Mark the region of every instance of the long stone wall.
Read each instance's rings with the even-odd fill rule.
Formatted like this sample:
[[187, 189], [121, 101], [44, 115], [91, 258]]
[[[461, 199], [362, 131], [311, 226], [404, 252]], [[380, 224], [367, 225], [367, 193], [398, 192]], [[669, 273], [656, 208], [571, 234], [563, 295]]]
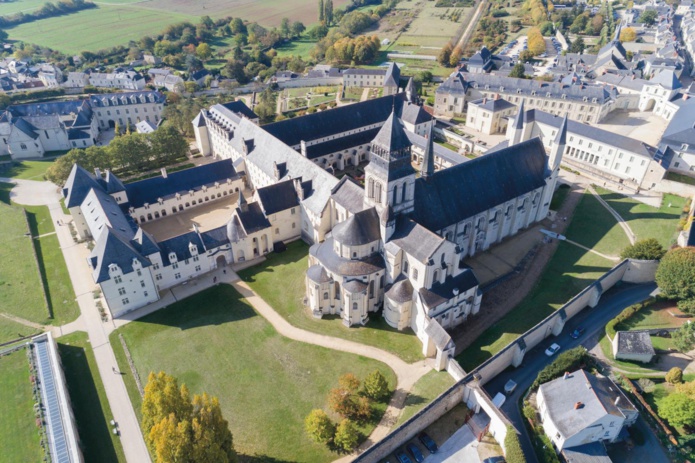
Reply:
[[461, 401], [465, 401], [469, 407], [474, 410], [481, 408], [491, 417], [490, 431], [499, 443], [503, 445], [508, 419], [494, 406], [481, 386], [510, 366], [519, 366], [525, 353], [545, 340], [548, 336], [560, 334], [567, 320], [575, 316], [587, 307], [595, 307], [604, 293], [621, 281], [632, 283], [647, 283], [653, 281], [658, 263], [654, 261], [627, 260], [621, 262], [575, 296], [562, 307], [547, 317], [474, 370], [459, 379], [463, 371], [455, 360], [451, 357], [447, 369], [458, 382], [414, 416], [355, 459], [355, 463], [377, 463], [435, 421]]

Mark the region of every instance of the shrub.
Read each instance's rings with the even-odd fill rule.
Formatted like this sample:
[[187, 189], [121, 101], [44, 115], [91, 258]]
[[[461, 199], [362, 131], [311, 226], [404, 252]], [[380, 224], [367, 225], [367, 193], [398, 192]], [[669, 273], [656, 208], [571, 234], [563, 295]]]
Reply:
[[363, 385], [365, 394], [372, 399], [380, 401], [390, 397], [390, 391], [388, 382], [384, 376], [379, 370], [375, 370], [366, 377]]
[[677, 307], [682, 311], [685, 313], [691, 314], [695, 314], [695, 299], [685, 299], [677, 302]]
[[305, 420], [305, 430], [310, 438], [316, 442], [326, 444], [330, 443], [334, 437], [336, 428], [334, 424], [322, 409], [313, 409]]
[[672, 333], [672, 338], [677, 349], [682, 352], [687, 352], [691, 350], [695, 344], [695, 323], [686, 323]]
[[664, 296], [678, 300], [695, 298], [695, 247], [687, 247], [674, 249], [666, 253], [664, 257], [662, 258], [656, 273], [656, 282]]
[[504, 443], [506, 461], [509, 463], [527, 463], [516, 431], [511, 425], [507, 426], [507, 431]]
[[561, 354], [549, 365], [540, 371], [531, 388], [534, 389], [542, 384], [552, 380], [561, 376], [566, 372], [574, 371], [581, 367], [590, 358], [585, 347], [579, 346]]
[[629, 259], [650, 260], [660, 260], [665, 255], [666, 251], [660, 243], [654, 238], [651, 238], [638, 241], [635, 244], [625, 247], [621, 253], [620, 257], [624, 259], [631, 258]]
[[650, 393], [654, 391], [655, 389], [655, 383], [649, 379], [647, 378], [640, 378], [637, 382], [642, 392], [646, 393]]
[[334, 438], [334, 442], [337, 447], [347, 452], [353, 450], [357, 445], [359, 441], [359, 433], [353, 422], [345, 418], [337, 427]]
[[668, 421], [673, 427], [681, 427], [686, 426], [690, 427], [695, 426], [695, 400], [681, 393], [674, 393], [659, 401], [658, 405], [659, 415]]
[[650, 298], [643, 302], [632, 305], [626, 308], [619, 314], [614, 318], [607, 323], [605, 330], [607, 335], [612, 339], [616, 336], [616, 328], [620, 323], [624, 322], [630, 318], [640, 310], [645, 307], [649, 306], [654, 302], [654, 298]]
[[677, 384], [682, 383], [683, 377], [683, 370], [678, 367], [673, 367], [666, 373], [665, 379], [668, 383], [673, 384]]

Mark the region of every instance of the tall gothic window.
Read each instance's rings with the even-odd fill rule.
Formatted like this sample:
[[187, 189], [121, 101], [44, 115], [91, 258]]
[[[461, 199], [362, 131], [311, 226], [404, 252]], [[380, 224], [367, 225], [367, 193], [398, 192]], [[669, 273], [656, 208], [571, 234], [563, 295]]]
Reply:
[[406, 184], [403, 184], [402, 187], [402, 196], [401, 201], [404, 202], [406, 201]]

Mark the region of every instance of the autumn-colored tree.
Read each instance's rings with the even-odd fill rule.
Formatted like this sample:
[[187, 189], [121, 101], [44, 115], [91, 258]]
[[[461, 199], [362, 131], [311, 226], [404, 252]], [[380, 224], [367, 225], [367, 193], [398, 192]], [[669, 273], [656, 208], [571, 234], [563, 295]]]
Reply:
[[450, 63], [451, 54], [453, 50], [451, 43], [447, 43], [440, 51], [437, 56], [437, 60], [441, 65], [448, 66]]
[[344, 417], [354, 417], [357, 410], [357, 404], [353, 393], [349, 389], [341, 387], [331, 389], [328, 396], [328, 401], [330, 409], [336, 413]]
[[637, 36], [635, 29], [630, 27], [625, 27], [627, 28], [622, 29], [619, 38], [620, 42], [632, 42], [636, 40]]
[[333, 441], [335, 433], [336, 426], [323, 410], [319, 409], [313, 409], [305, 419], [305, 430], [311, 439], [318, 443], [327, 444]]
[[351, 393], [355, 393], [359, 389], [360, 385], [360, 380], [352, 373], [346, 373], [341, 376], [338, 381], [339, 386], [347, 390]]
[[368, 397], [378, 401], [384, 400], [390, 396], [390, 390], [388, 382], [384, 375], [379, 370], [375, 370], [366, 377], [363, 384], [364, 392]]
[[142, 405], [142, 425], [147, 434], [156, 424], [173, 414], [177, 422], [183, 420], [191, 414], [192, 409], [190, 395], [189, 391], [185, 385], [179, 386], [176, 378], [163, 372], [155, 373], [151, 372], [148, 377], [148, 382], [144, 389], [144, 393]]
[[458, 65], [463, 55], [463, 51], [461, 47], [457, 46], [452, 50], [449, 60], [449, 66], [454, 67]]
[[373, 412], [371, 399], [365, 396], [361, 396], [357, 398], [356, 403], [355, 413], [353, 418], [359, 422], [364, 422], [368, 421], [371, 417]]
[[223, 417], [217, 397], [204, 393], [200, 395], [194, 395], [193, 400], [191, 439], [192, 443], [192, 462], [201, 463], [233, 462], [237, 459], [233, 447], [233, 438], [227, 422]]
[[211, 57], [212, 55], [212, 50], [210, 46], [208, 44], [204, 43], [200, 43], [196, 48], [196, 54], [199, 59], [203, 61], [205, 61]]
[[353, 450], [357, 445], [359, 441], [359, 433], [353, 422], [347, 419], [343, 419], [336, 429], [334, 440], [335, 445], [346, 452]]
[[665, 381], [673, 385], [677, 384], [682, 383], [683, 377], [683, 372], [681, 368], [677, 367], [674, 367], [669, 370], [665, 376]]
[[150, 446], [157, 462], [183, 462], [192, 461], [192, 444], [189, 438], [190, 432], [190, 423], [188, 420], [180, 421], [172, 413], [154, 425], [146, 436], [146, 440], [150, 443]]
[[529, 30], [528, 35], [528, 44], [527, 42], [528, 50], [535, 56], [536, 56], [545, 52], [546, 48], [545, 40], [539, 28], [538, 27], [534, 27]]

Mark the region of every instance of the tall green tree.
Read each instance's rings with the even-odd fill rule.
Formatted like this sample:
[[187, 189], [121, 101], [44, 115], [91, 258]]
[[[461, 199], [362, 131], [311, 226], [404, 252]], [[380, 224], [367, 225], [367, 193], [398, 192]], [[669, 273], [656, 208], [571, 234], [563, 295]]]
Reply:
[[289, 18], [285, 17], [281, 20], [280, 30], [280, 34], [281, 34], [283, 38], [289, 38], [291, 35], [291, 31], [290, 22]]
[[333, 441], [335, 433], [335, 425], [324, 411], [320, 409], [313, 409], [305, 420], [305, 431], [311, 439], [318, 443], [327, 444]]
[[623, 259], [632, 258], [630, 259], [647, 260], [660, 260], [666, 253], [666, 251], [660, 243], [654, 238], [647, 238], [649, 239], [638, 240], [635, 244], [627, 246], [621, 253], [620, 256]]
[[691, 299], [695, 299], [695, 247], [687, 247], [683, 248], [677, 248], [670, 251], [662, 258], [656, 273], [656, 281], [663, 295], [666, 297], [679, 300]]
[[375, 370], [367, 376], [363, 383], [364, 393], [369, 397], [375, 400], [381, 401], [389, 397], [391, 393], [388, 382], [384, 375], [379, 370]]
[[336, 446], [347, 452], [352, 451], [357, 445], [359, 441], [359, 433], [353, 422], [347, 419], [343, 419], [337, 427], [335, 433], [334, 442]]
[[333, 4], [332, 0], [325, 0], [324, 11], [324, 18], [327, 26], [330, 26], [333, 22]]
[[509, 77], [519, 78], [523, 79], [527, 77], [525, 73], [525, 68], [523, 64], [524, 63], [517, 63], [512, 69], [510, 72]]
[[638, 17], [638, 22], [642, 23], [648, 26], [651, 26], [655, 24], [658, 15], [657, 14], [656, 10], [646, 10], [640, 14], [639, 19]]
[[319, 14], [318, 21], [321, 23], [323, 23], [325, 19], [324, 13], [325, 15], [324, 4], [324, 0], [319, 0], [318, 3], [318, 8]]
[[658, 402], [658, 412], [659, 416], [667, 420], [672, 426], [679, 427], [687, 426], [690, 427], [695, 427], [695, 400], [682, 393], [673, 393]]

